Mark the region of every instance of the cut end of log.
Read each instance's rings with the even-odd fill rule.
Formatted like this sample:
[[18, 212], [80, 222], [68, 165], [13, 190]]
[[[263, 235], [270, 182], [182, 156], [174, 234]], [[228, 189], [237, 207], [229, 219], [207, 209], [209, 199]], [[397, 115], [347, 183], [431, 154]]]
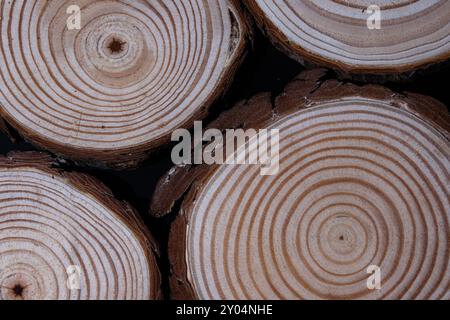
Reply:
[[62, 172], [52, 167], [52, 159], [48, 156], [37, 153], [14, 153], [0, 159], [0, 300], [77, 300], [143, 300], [160, 298], [160, 276], [155, 256], [158, 250], [144, 225], [130, 206], [116, 200], [108, 189], [96, 180], [84, 174]]
[[[210, 106], [227, 88], [244, 55], [249, 31], [249, 26], [236, 2], [231, 0], [207, 1], [194, 0], [170, 2], [164, 1], [136, 1], [126, 4], [120, 1], [77, 1], [71, 1], [72, 15], [67, 13], [68, 5], [57, 1], [4, 1], [0, 6], [0, 33], [1, 37], [0, 68], [0, 112], [2, 117], [13, 126], [28, 140], [43, 148], [78, 161], [112, 167], [133, 166], [145, 159], [148, 154], [169, 141], [172, 130], [191, 126], [194, 120], [202, 119]], [[68, 28], [78, 18], [81, 28]]]
[[319, 65], [341, 70], [345, 74], [372, 74], [381, 76], [386, 75], [386, 79], [401, 79], [403, 74], [407, 76], [418, 70], [450, 59], [450, 30], [448, 26], [450, 22], [450, 4], [447, 0], [433, 1], [390, 1], [386, 0], [370, 1], [311, 1], [307, 0], [289, 1], [246, 0], [245, 2], [261, 28], [271, 38], [275, 45], [300, 62], [309, 61]]
[[[450, 299], [450, 233], [450, 117], [443, 106], [433, 99], [416, 95], [399, 95], [379, 86], [360, 87], [331, 80], [323, 82], [317, 79], [323, 72], [314, 70], [299, 76], [276, 99], [274, 116], [260, 123], [258, 128], [280, 129], [280, 169], [276, 175], [261, 176], [259, 166], [223, 165], [208, 169], [187, 192], [171, 233], [169, 252], [173, 269], [172, 288], [176, 298], [219, 299]], [[371, 286], [370, 277], [375, 269], [381, 272], [380, 290]]]

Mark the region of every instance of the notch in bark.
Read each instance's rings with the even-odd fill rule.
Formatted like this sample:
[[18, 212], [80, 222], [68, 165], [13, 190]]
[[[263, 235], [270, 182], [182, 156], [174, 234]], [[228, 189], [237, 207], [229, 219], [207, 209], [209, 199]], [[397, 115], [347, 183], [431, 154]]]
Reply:
[[134, 210], [126, 203], [117, 201], [104, 185], [87, 175], [71, 172], [64, 172], [54, 167], [53, 161], [49, 156], [38, 153], [12, 153], [0, 160], [0, 299], [31, 300], [73, 300], [133, 300], [157, 299], [161, 297], [159, 270], [155, 259], [158, 249], [150, 234]]
[[[280, 170], [274, 176], [261, 176], [259, 166], [223, 165], [212, 167], [197, 166], [204, 172], [193, 183], [177, 172], [183, 168], [174, 169], [170, 174], [180, 179], [162, 180], [160, 186], [166, 191], [164, 197], [157, 191], [153, 202], [173, 203], [178, 197], [184, 199], [170, 234], [169, 253], [173, 271], [171, 285], [173, 298], [227, 299], [450, 299], [450, 293], [450, 233], [450, 118], [445, 107], [432, 98], [413, 94], [400, 95], [380, 86], [356, 86], [333, 80], [321, 81], [324, 71], [315, 70], [301, 74], [275, 99], [274, 110], [267, 109], [267, 116], [252, 128], [276, 128], [280, 130]], [[381, 269], [381, 291], [367, 288], [368, 268], [373, 265]], [[231, 110], [228, 118], [238, 115], [243, 105], [257, 109], [271, 95], [261, 95]], [[187, 189], [186, 193], [180, 196], [180, 189]]]
[[406, 78], [418, 71], [434, 64], [442, 62], [450, 58], [450, 30], [448, 26], [450, 22], [450, 2], [444, 0], [438, 1], [341, 1], [312, 1], [306, 0], [290, 1], [244, 0], [247, 6], [263, 31], [269, 36], [274, 44], [293, 58], [303, 63], [306, 61], [338, 70], [345, 76], [351, 76], [364, 79], [361, 74], [370, 74], [372, 80], [397, 80]]
[[2, 1], [0, 5], [1, 24], [0, 79], [0, 113], [5, 120], [16, 128], [28, 140], [43, 148], [72, 159], [95, 165], [119, 168], [133, 166], [140, 162], [152, 151], [170, 141], [171, 132], [176, 128], [192, 126], [193, 121], [202, 119], [213, 101], [225, 92], [245, 53], [250, 30], [237, 2], [232, 0], [206, 1], [197, 0], [179, 1], [134, 1], [126, 4], [121, 1], [72, 1], [71, 5], [80, 6], [81, 30], [68, 30], [65, 2], [39, 0], [34, 2], [20, 1]]

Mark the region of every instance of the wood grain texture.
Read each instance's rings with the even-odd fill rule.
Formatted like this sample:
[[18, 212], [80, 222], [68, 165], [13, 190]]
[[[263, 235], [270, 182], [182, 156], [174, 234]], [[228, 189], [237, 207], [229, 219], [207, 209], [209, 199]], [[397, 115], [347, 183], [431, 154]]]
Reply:
[[[347, 1], [333, 0], [320, 1], [298, 0], [244, 0], [260, 26], [276, 45], [292, 57], [302, 62], [307, 61], [339, 70], [345, 74], [358, 74], [363, 73], [383, 75], [390, 75], [392, 79], [408, 76], [418, 70], [446, 60], [450, 58], [450, 2], [443, 0], [401, 0], [397, 1], [385, 0], [370, 1], [362, 0]], [[370, 30], [367, 25], [367, 20], [370, 16], [366, 9], [371, 5], [377, 5], [381, 10], [381, 29]]]
[[[118, 168], [136, 165], [146, 157], [147, 153], [170, 141], [170, 133], [177, 128], [191, 126], [194, 121], [203, 118], [212, 102], [225, 91], [244, 55], [250, 29], [235, 0], [206, 1], [201, 0], [103, 1], [84, 0], [68, 1], [0, 1], [0, 112], [2, 117], [16, 128], [27, 139], [41, 147], [78, 161]], [[71, 5], [78, 5], [81, 10], [81, 30], [68, 30], [66, 24], [69, 17], [65, 10]]]
[[[324, 70], [314, 70], [302, 74], [289, 84], [271, 106], [269, 94], [263, 94], [240, 104], [227, 114], [227, 125], [241, 127], [243, 123], [236, 116], [243, 110], [265, 110], [250, 127], [257, 128], [278, 128], [280, 132], [280, 172], [272, 176], [260, 176], [258, 166], [239, 166], [191, 167], [189, 176], [199, 174], [195, 181], [184, 178], [186, 167], [173, 168], [161, 181], [152, 203], [153, 214], [164, 214], [178, 198], [183, 200], [179, 214], [171, 230], [169, 252], [173, 272], [171, 284], [173, 298], [220, 299], [450, 299], [450, 118], [444, 106], [432, 98], [413, 94], [400, 95], [380, 86], [373, 85], [361, 87], [332, 80], [322, 81]], [[366, 269], [370, 264], [381, 267], [381, 290], [368, 290]]]
[[[134, 210], [126, 203], [117, 201], [104, 185], [87, 175], [73, 172], [64, 172], [56, 168], [52, 159], [48, 155], [37, 153], [12, 153], [0, 159], [0, 300], [7, 299], [20, 300], [24, 299], [75, 300], [157, 299], [161, 297], [159, 271], [155, 259], [158, 249], [147, 229]], [[70, 266], [79, 266], [79, 291], [67, 284], [73, 271]]]

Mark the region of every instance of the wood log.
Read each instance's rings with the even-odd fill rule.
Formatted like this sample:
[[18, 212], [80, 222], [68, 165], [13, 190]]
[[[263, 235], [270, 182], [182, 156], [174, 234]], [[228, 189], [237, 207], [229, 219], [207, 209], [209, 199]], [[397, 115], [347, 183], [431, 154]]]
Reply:
[[[260, 128], [278, 128], [280, 132], [280, 168], [277, 174], [263, 177], [258, 166], [229, 165], [178, 167], [171, 170], [160, 182], [151, 205], [154, 214], [165, 214], [178, 199], [183, 199], [179, 213], [172, 227], [169, 243], [169, 254], [172, 268], [171, 287], [173, 298], [216, 299], [450, 299], [450, 117], [445, 107], [432, 98], [414, 94], [399, 94], [377, 85], [357, 86], [326, 79], [324, 70], [314, 70], [300, 75], [271, 103], [268, 93], [243, 102], [223, 116], [229, 126]], [[368, 285], [370, 266], [380, 267], [381, 290], [373, 290]], [[258, 110], [260, 115], [248, 126], [239, 115]]]
[[[0, 64], [0, 115], [27, 139], [42, 148], [78, 161], [117, 168], [133, 166], [140, 162], [151, 152], [169, 141], [171, 132], [176, 128], [190, 127], [194, 120], [202, 119], [213, 101], [225, 91], [245, 53], [249, 27], [236, 1], [232, 0], [207, 1], [197, 0], [169, 1], [165, 0], [111, 1], [76, 0], [72, 1], [30, 1], [19, 0], [0, 2], [0, 33], [1, 37]], [[69, 7], [77, 6], [82, 29], [69, 30], [67, 25], [77, 18], [66, 13]]]
[[[372, 79], [380, 80], [396, 80], [405, 78], [420, 70], [450, 58], [450, 14], [450, 2], [445, 0], [427, 1], [390, 1], [386, 0], [370, 1], [343, 1], [275, 0], [244, 0], [261, 28], [271, 39], [275, 45], [300, 62], [310, 62], [314, 64], [329, 67], [339, 71], [343, 75], [373, 74], [379, 76]], [[379, 12], [379, 26], [375, 22]]]
[[158, 249], [147, 229], [134, 210], [126, 203], [117, 201], [108, 189], [98, 181], [87, 175], [73, 172], [64, 172], [55, 167], [55, 163], [49, 156], [38, 153], [13, 153], [0, 159], [0, 299], [75, 300], [155, 299], [160, 298], [160, 274], [155, 260]]

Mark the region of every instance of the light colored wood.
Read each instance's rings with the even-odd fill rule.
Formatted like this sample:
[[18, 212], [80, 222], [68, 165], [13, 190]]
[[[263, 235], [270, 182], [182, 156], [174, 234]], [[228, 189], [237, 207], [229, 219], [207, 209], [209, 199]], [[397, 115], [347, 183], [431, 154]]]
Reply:
[[[149, 152], [169, 141], [171, 132], [176, 128], [192, 126], [193, 121], [203, 118], [212, 102], [227, 88], [244, 54], [249, 29], [234, 0], [206, 1], [199, 0], [97, 1], [87, 0], [64, 1], [28, 1], [18, 0], [0, 2], [0, 28], [1, 40], [0, 61], [0, 113], [4, 119], [18, 129], [25, 138], [44, 148], [73, 159], [95, 164], [122, 167], [134, 165], [144, 159]], [[81, 30], [67, 30], [67, 20], [70, 16], [65, 12], [70, 5], [78, 5], [81, 10]]]
[[[444, 106], [431, 98], [412, 94], [400, 95], [379, 86], [360, 87], [331, 80], [322, 82], [323, 71], [315, 70], [298, 76], [276, 99], [274, 109], [270, 108], [270, 95], [262, 95], [241, 104], [227, 115], [231, 118], [243, 110], [264, 110], [267, 114], [251, 127], [280, 129], [280, 172], [272, 176], [261, 176], [259, 166], [226, 165], [213, 167], [180, 167], [170, 171], [161, 181], [152, 206], [156, 213], [164, 213], [176, 199], [182, 197], [180, 190], [186, 190], [179, 215], [172, 228], [169, 245], [169, 252], [173, 269], [172, 292], [175, 298], [224, 299], [450, 299], [450, 118]], [[367, 269], [371, 264], [381, 268], [381, 290], [369, 290], [367, 286]], [[193, 181], [187, 178], [198, 175]]]
[[[403, 0], [399, 1], [381, 0], [372, 1], [360, 0], [345, 1], [337, 0], [318, 1], [302, 0], [244, 0], [261, 27], [275, 43], [292, 57], [301, 61], [306, 60], [348, 73], [361, 73], [388, 74], [398, 77], [400, 73], [410, 74], [417, 70], [450, 58], [450, 2], [446, 0], [433, 0], [427, 1]], [[368, 29], [367, 19], [371, 17], [367, 10], [370, 5], [377, 5], [381, 11], [380, 29]]]
[[155, 257], [158, 250], [150, 235], [136, 213], [128, 204], [115, 200], [110, 191], [100, 183], [87, 175], [54, 169], [50, 156], [34, 153], [16, 153], [0, 158], [0, 300], [7, 299], [20, 300], [43, 299], [72, 300], [160, 299], [160, 277]]

